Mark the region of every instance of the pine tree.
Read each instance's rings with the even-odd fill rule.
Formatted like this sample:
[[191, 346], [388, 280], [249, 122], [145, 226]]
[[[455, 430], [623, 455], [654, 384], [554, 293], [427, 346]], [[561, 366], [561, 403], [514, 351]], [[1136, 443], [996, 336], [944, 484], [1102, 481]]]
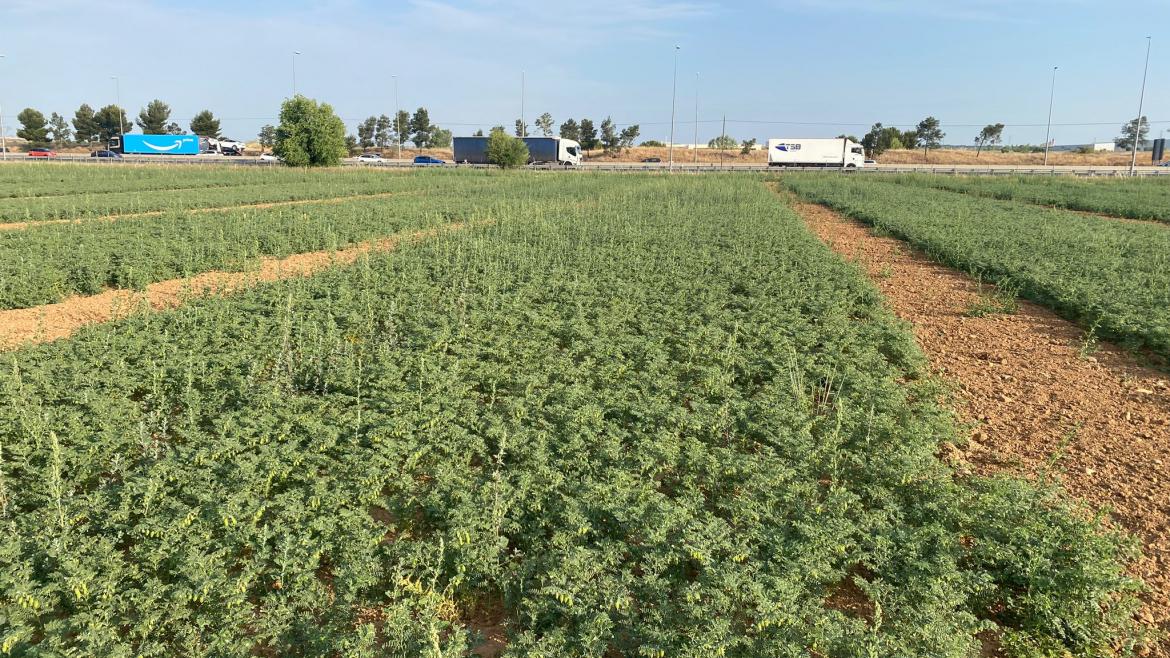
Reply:
[[166, 125], [170, 117], [171, 111], [168, 105], [157, 99], [149, 103], [138, 115], [137, 123], [142, 130], [144, 134], [165, 134], [166, 130]]
[[190, 123], [190, 129], [193, 134], [210, 138], [218, 138], [220, 135], [220, 121], [214, 117], [211, 111], [207, 110], [203, 110], [196, 114]]

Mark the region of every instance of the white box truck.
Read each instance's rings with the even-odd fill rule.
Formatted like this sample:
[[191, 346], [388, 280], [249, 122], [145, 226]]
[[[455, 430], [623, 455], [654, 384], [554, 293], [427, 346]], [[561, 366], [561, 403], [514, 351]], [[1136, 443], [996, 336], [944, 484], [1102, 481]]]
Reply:
[[769, 139], [767, 143], [768, 149], [768, 166], [860, 168], [864, 166], [865, 158], [863, 146], [846, 138], [793, 138], [791, 139]]

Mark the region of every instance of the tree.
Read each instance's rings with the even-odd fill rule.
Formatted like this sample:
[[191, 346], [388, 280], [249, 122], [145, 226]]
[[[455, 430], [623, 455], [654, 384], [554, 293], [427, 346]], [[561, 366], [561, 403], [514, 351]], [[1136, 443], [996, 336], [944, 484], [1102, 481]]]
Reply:
[[601, 125], [601, 135], [600, 140], [604, 151], [608, 152], [614, 149], [618, 148], [620, 139], [615, 126], [611, 118], [607, 116]]
[[874, 124], [869, 132], [861, 139], [861, 143], [870, 157], [876, 157], [887, 150], [907, 148], [915, 148], [917, 141], [916, 133], [912, 131], [901, 131], [895, 127], [884, 127], [880, 122]]
[[328, 103], [321, 103], [301, 95], [283, 101], [280, 114], [280, 123], [275, 132], [274, 153], [290, 166], [331, 166], [339, 164], [341, 159], [347, 152], [345, 125]]
[[429, 119], [429, 112], [423, 107], [419, 107], [409, 121], [410, 136], [409, 138], [415, 145], [417, 149], [430, 144], [431, 138], [431, 133], [434, 128]]
[[552, 137], [554, 133], [553, 132], [554, 120], [550, 113], [545, 112], [535, 120], [535, 124], [544, 137]]
[[351, 134], [345, 136], [345, 148], [349, 155], [354, 155], [362, 151], [357, 139]]
[[165, 126], [164, 130], [165, 134], [172, 135], [180, 135], [184, 134], [182, 127], [176, 122], [170, 122]]
[[667, 146], [664, 142], [657, 140], [646, 140], [640, 143], [640, 147], [657, 147], [661, 148]]
[[520, 119], [516, 119], [514, 124], [515, 136], [518, 137], [524, 137], [528, 136], [528, 129], [527, 124]]
[[436, 127], [432, 134], [430, 146], [436, 148], [451, 148], [453, 136], [451, 131], [437, 127]]
[[708, 148], [717, 149], [727, 149], [736, 148], [740, 143], [734, 138], [724, 134], [712, 139], [708, 143]]
[[640, 128], [638, 124], [633, 124], [623, 129], [620, 133], [618, 142], [619, 150], [631, 147], [638, 136], [640, 131]]
[[472, 136], [480, 137], [484, 137], [484, 133], [482, 129], [477, 129], [473, 134]]
[[505, 130], [493, 130], [488, 140], [486, 152], [488, 161], [503, 168], [515, 168], [527, 164], [529, 157], [529, 151], [523, 140], [507, 134]]
[[361, 148], [370, 148], [374, 146], [375, 142], [375, 136], [377, 124], [377, 117], [370, 116], [357, 126], [357, 140]]
[[394, 120], [394, 128], [395, 142], [400, 145], [409, 140], [411, 129], [410, 130], [411, 121], [410, 112], [403, 110], [398, 110]]
[[150, 102], [138, 115], [137, 123], [142, 130], [144, 134], [165, 134], [166, 125], [171, 113], [169, 106], [160, 100], [156, 99]]
[[914, 132], [917, 145], [921, 145], [924, 149], [924, 157], [930, 148], [936, 148], [941, 144], [941, 140], [945, 137], [945, 133], [941, 130], [939, 120], [932, 116], [928, 116], [917, 125]]
[[1132, 150], [1134, 146], [1135, 135], [1136, 135], [1139, 150], [1147, 140], [1149, 129], [1149, 123], [1145, 115], [1125, 123], [1121, 129], [1121, 135], [1114, 140], [1115, 145], [1122, 150]]
[[755, 146], [757, 142], [756, 138], [751, 138], [742, 142], [741, 155], [749, 155]]
[[991, 124], [984, 127], [974, 140], [977, 145], [977, 158], [985, 145], [994, 145], [1000, 142], [1005, 125], [1001, 123]]
[[581, 134], [580, 127], [574, 119], [570, 118], [560, 125], [559, 130], [560, 137], [576, 141], [580, 141]]
[[579, 132], [580, 139], [578, 140], [584, 150], [592, 150], [597, 148], [601, 145], [597, 138], [597, 133], [592, 121], [588, 119], [582, 119], [580, 123]]
[[95, 112], [88, 104], [83, 104], [75, 111], [75, 115], [72, 121], [76, 140], [80, 143], [88, 143], [94, 140], [99, 134], [99, 129], [95, 117]]
[[51, 140], [54, 145], [59, 148], [64, 147], [69, 145], [72, 137], [72, 132], [66, 119], [55, 112], [53, 112], [49, 121], [48, 126], [51, 136]]
[[917, 148], [920, 142], [917, 130], [897, 131], [897, 128], [890, 128], [892, 135], [890, 148], [895, 149], [903, 148], [911, 150]]
[[489, 134], [497, 132], [506, 132], [506, 128], [502, 125], [498, 125], [493, 127], [489, 130]]
[[258, 140], [262, 149], [270, 149], [275, 145], [276, 137], [276, 128], [270, 124], [262, 127], [258, 134]]
[[95, 120], [99, 135], [102, 141], [108, 142], [112, 136], [121, 134], [124, 130], [128, 132], [133, 129], [133, 125], [122, 108], [114, 105], [107, 105], [96, 112]]
[[857, 143], [861, 143], [856, 136], [844, 134], [839, 134], [836, 139], [845, 139]]
[[192, 133], [203, 137], [216, 138], [220, 137], [220, 121], [214, 117], [211, 111], [207, 110], [202, 110], [193, 117], [189, 126]]
[[375, 145], [380, 148], [387, 148], [391, 143], [393, 134], [392, 125], [392, 120], [386, 114], [382, 114], [377, 119], [375, 126], [375, 133], [374, 137]]
[[48, 145], [47, 125], [45, 117], [41, 112], [32, 108], [25, 108], [16, 116], [22, 125], [17, 131], [17, 136], [27, 140], [30, 146], [41, 147]]

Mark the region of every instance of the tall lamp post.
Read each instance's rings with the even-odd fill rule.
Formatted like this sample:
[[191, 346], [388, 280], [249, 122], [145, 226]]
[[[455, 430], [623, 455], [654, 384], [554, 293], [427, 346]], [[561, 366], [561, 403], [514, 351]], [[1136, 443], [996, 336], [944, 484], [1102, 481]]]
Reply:
[[697, 166], [698, 148], [699, 144], [698, 140], [699, 120], [699, 72], [695, 72], [696, 85], [695, 96], [695, 113], [694, 136], [694, 154], [693, 161]]
[[395, 98], [395, 122], [397, 134], [397, 158], [401, 160], [402, 154], [402, 144], [403, 138], [401, 120], [401, 112], [399, 102], [397, 75], [393, 75]]
[[[5, 130], [3, 120], [3, 112], [2, 103], [0, 103], [0, 159], [7, 160], [7, 152]], [[6, 55], [0, 53], [0, 59], [6, 58]]]
[[119, 129], [120, 135], [125, 135], [124, 125], [122, 119], [124, 112], [120, 100], [120, 82], [118, 76], [110, 76], [115, 85], [116, 106], [119, 113], [118, 115], [119, 123]]
[[680, 46], [676, 45], [674, 55], [672, 94], [671, 129], [670, 132], [670, 142], [668, 152], [668, 170], [673, 172], [673, 156], [675, 127], [677, 84], [677, 63], [679, 47]]
[[293, 51], [292, 56], [292, 87], [293, 97], [295, 98], [297, 94], [296, 71], [296, 56], [301, 55], [301, 51]]
[[527, 129], [525, 121], [525, 73], [522, 69], [521, 74], [521, 108], [520, 119], [521, 117], [520, 133], [519, 137], [526, 137]]
[[1152, 38], [1147, 35], [1147, 51], [1145, 61], [1139, 106], [1133, 140], [1131, 163], [1129, 170], [1129, 176], [1135, 175], [1136, 160], [1138, 145], [1140, 140], [1142, 121], [1142, 114], [1144, 102], [1144, 92], [1146, 84], [1150, 51], [1152, 43]]
[[1044, 160], [1044, 166], [1047, 166], [1050, 143], [1050, 137], [1052, 117], [1056, 74], [1058, 67], [1054, 66], [1053, 69], [1052, 81], [1050, 93], [1050, 101], [1045, 143]]

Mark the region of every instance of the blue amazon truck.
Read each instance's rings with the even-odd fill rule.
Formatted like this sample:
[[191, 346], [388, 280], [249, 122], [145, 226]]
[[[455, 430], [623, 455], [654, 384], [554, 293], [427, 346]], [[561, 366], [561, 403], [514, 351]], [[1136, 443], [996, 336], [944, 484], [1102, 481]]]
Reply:
[[109, 149], [124, 154], [190, 155], [198, 155], [201, 151], [201, 138], [196, 135], [158, 135], [124, 134], [111, 138]]

